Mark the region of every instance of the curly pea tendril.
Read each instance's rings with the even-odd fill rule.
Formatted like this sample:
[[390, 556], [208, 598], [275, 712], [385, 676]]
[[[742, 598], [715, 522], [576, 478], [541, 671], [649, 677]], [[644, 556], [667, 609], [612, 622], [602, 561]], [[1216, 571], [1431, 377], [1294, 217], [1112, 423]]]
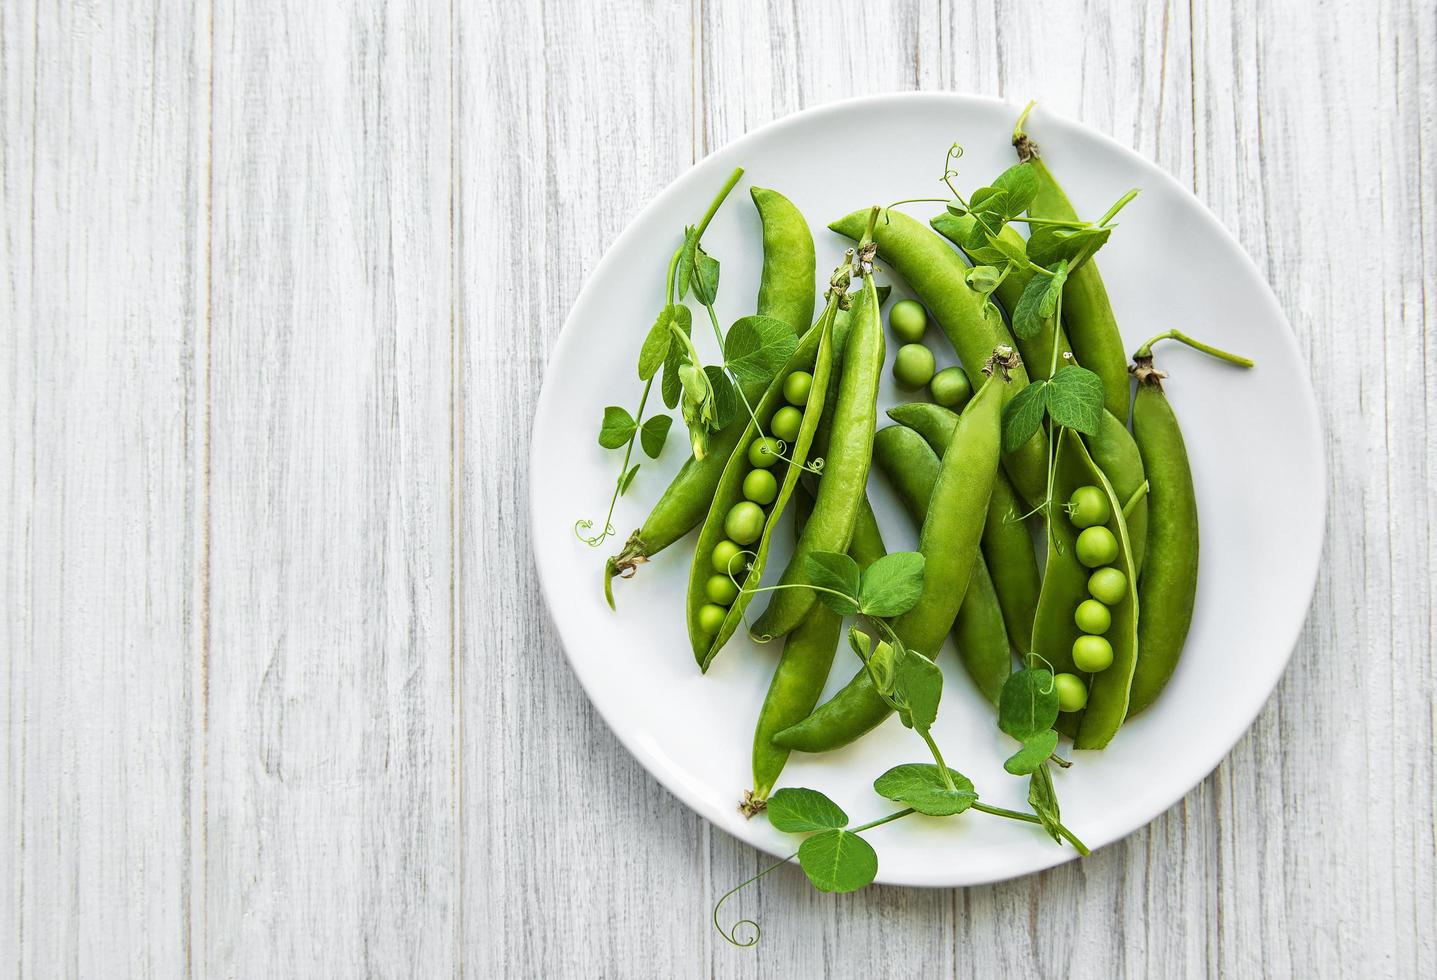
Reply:
[[[798, 852], [794, 853], [770, 866], [726, 892], [717, 902], [712, 913], [713, 925], [723, 938], [735, 947], [748, 948], [756, 945], [761, 936], [761, 928], [755, 920], [746, 918], [738, 920], [727, 931], [719, 924], [719, 911], [727, 900], [741, 890], [794, 859]], [[739, 938], [739, 929], [751, 930], [751, 935], [746, 938]]]

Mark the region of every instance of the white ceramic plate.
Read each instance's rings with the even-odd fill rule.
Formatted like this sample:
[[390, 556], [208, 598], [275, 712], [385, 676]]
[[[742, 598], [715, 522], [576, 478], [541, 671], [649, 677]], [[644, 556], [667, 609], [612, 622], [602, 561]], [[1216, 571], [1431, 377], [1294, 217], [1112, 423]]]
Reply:
[[[969, 191], [1014, 162], [1008, 138], [1019, 107], [988, 99], [928, 93], [865, 98], [799, 113], [749, 134], [697, 164], [650, 203], [611, 247], [576, 301], [549, 364], [534, 424], [530, 487], [536, 558], [547, 601], [576, 674], [617, 737], [664, 786], [723, 830], [775, 855], [792, 852], [797, 839], [740, 815], [735, 806], [750, 782], [751, 732], [781, 646], [735, 637], [703, 676], [691, 656], [682, 611], [693, 533], [615, 587], [618, 612], [609, 611], [600, 592], [603, 562], [643, 520], [688, 448], [678, 423], [659, 462], [647, 462], [615, 513], [616, 535], [595, 551], [575, 538], [576, 519], [601, 519], [621, 460], [595, 443], [604, 405], [634, 406], [641, 388], [634, 370], [639, 346], [663, 301], [664, 269], [686, 223], [694, 223], [733, 166], [747, 173], [704, 236], [705, 248], [723, 263], [718, 309], [724, 325], [753, 310], [761, 258], [760, 226], [747, 191], [752, 184], [778, 189], [798, 204], [815, 232], [821, 282], [849, 244], [824, 226], [860, 206], [940, 193], [939, 177], [950, 142], [965, 146], [957, 186]], [[1072, 769], [1055, 775], [1065, 823], [1094, 848], [1121, 838], [1174, 804], [1217, 765], [1259, 713], [1290, 657], [1312, 595], [1324, 530], [1325, 480], [1315, 399], [1292, 332], [1267, 285], [1241, 248], [1189, 191], [1135, 152], [1038, 108], [1027, 127], [1081, 213], [1095, 217], [1130, 186], [1142, 188], [1099, 260], [1128, 348], [1171, 325], [1257, 360], [1247, 373], [1170, 343], [1159, 348], [1159, 365], [1170, 372], [1167, 392], [1183, 424], [1200, 500], [1201, 576], [1194, 621], [1183, 659], [1163, 696], [1101, 752], [1076, 752]], [[1041, 870], [1074, 857], [1034, 827], [973, 812], [949, 819], [911, 817], [872, 832], [883, 882], [938, 886], [980, 884]], [[1027, 781], [1005, 774], [1000, 763], [1014, 749], [950, 652], [941, 656], [947, 682], [935, 735], [950, 764], [968, 775], [988, 802], [1023, 808]], [[820, 788], [861, 823], [893, 809], [870, 788], [874, 778], [896, 763], [930, 761], [922, 742], [893, 719], [844, 751], [791, 758], [780, 784]], [[890, 551], [914, 547], [917, 537], [880, 474], [873, 475], [869, 488]], [[824, 698], [847, 680], [857, 663], [840, 652]], [[772, 579], [786, 562], [791, 533], [780, 529], [769, 571]], [[934, 329], [927, 338], [943, 366], [957, 359]], [[717, 350], [699, 309], [693, 334]], [[886, 374], [880, 407], [902, 400]], [[936, 204], [905, 208], [924, 219], [942, 207]], [[911, 294], [895, 281], [895, 299]]]

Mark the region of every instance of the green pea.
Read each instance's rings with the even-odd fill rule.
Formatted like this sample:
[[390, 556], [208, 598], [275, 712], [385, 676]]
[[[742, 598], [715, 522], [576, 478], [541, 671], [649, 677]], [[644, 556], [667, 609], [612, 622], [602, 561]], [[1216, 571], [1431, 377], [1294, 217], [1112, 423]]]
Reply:
[[913, 300], [903, 300], [894, 304], [889, 314], [889, 325], [895, 337], [902, 343], [915, 343], [921, 340], [926, 330], [927, 322], [927, 314], [922, 305]]
[[1116, 567], [1101, 567], [1091, 575], [1088, 582], [1089, 593], [1096, 599], [1109, 606], [1117, 604], [1127, 593], [1127, 577]]
[[747, 499], [760, 505], [765, 506], [773, 502], [778, 494], [778, 483], [772, 472], [766, 469], [754, 469], [747, 474], [743, 482], [743, 494]]
[[779, 440], [771, 437], [761, 437], [750, 443], [747, 453], [749, 462], [752, 466], [765, 469], [774, 466], [781, 450]]
[[734, 505], [725, 517], [724, 526], [727, 537], [740, 544], [750, 544], [758, 540], [762, 533], [765, 521], [765, 513], [759, 505], [749, 501], [743, 501]]
[[1088, 634], [1101, 634], [1106, 632], [1111, 625], [1111, 613], [1107, 606], [1095, 599], [1088, 599], [1080, 602], [1075, 611], [1074, 618], [1076, 624], [1081, 631]]
[[1073, 662], [1077, 668], [1089, 673], [1096, 673], [1104, 670], [1112, 664], [1114, 657], [1113, 647], [1105, 637], [1093, 635], [1083, 635], [1075, 640], [1072, 649]]
[[791, 443], [797, 439], [801, 426], [803, 415], [799, 409], [793, 406], [784, 406], [777, 411], [771, 419], [770, 426], [773, 435], [778, 438]]
[[1074, 526], [1081, 528], [1087, 528], [1107, 523], [1111, 516], [1111, 512], [1107, 497], [1099, 487], [1089, 485], [1080, 487], [1074, 490], [1066, 509], [1070, 519]]
[[952, 409], [958, 409], [972, 397], [971, 383], [962, 369], [956, 366], [944, 369], [936, 373], [929, 383], [932, 400], [939, 405]]
[[1086, 527], [1077, 537], [1075, 546], [1077, 557], [1082, 564], [1090, 568], [1094, 568], [1109, 564], [1118, 557], [1118, 543], [1113, 533], [1103, 526]]
[[727, 611], [724, 607], [710, 603], [701, 606], [697, 614], [699, 627], [706, 634], [716, 634], [722, 626], [727, 615]]
[[717, 572], [724, 574], [732, 574], [737, 576], [743, 568], [743, 564], [739, 559], [743, 549], [732, 541], [724, 540], [714, 547], [711, 558], [712, 567]]
[[810, 373], [803, 371], [795, 371], [788, 375], [783, 384], [783, 396], [791, 405], [802, 406], [806, 404], [813, 384], [813, 377]]
[[709, 578], [705, 584], [705, 593], [710, 602], [722, 606], [730, 606], [738, 596], [739, 588], [728, 575], [716, 574]]
[[910, 390], [914, 390], [927, 385], [934, 375], [935, 361], [932, 352], [921, 344], [906, 344], [898, 349], [893, 368], [893, 374], [900, 387]]
[[1081, 678], [1071, 673], [1059, 673], [1054, 678], [1060, 711], [1071, 712], [1082, 710], [1086, 706], [1088, 698], [1087, 686]]

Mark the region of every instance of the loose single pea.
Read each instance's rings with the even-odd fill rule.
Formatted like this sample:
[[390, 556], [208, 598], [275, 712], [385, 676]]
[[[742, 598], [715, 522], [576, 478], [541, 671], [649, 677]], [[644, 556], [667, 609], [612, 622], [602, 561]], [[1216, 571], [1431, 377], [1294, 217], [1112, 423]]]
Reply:
[[730, 606], [738, 596], [739, 588], [729, 576], [721, 574], [714, 574], [705, 582], [705, 593], [710, 602], [722, 606]]
[[921, 344], [912, 343], [901, 346], [897, 353], [893, 369], [893, 374], [900, 387], [911, 390], [920, 388], [928, 384], [934, 375], [935, 361], [932, 352]]
[[728, 537], [739, 544], [751, 544], [761, 536], [765, 520], [764, 511], [755, 502], [743, 501], [734, 505], [725, 517], [724, 528]]
[[1112, 514], [1107, 497], [1098, 487], [1089, 485], [1077, 488], [1071, 496], [1067, 509], [1070, 520], [1077, 528], [1086, 528], [1106, 524]]
[[752, 466], [765, 469], [774, 466], [777, 461], [780, 450], [779, 440], [771, 437], [760, 437], [750, 444], [748, 450], [748, 460]]
[[743, 482], [743, 493], [746, 498], [764, 507], [773, 502], [777, 495], [778, 487], [777, 481], [772, 472], [766, 469], [754, 469], [747, 474]]
[[1080, 710], [1086, 706], [1088, 697], [1088, 690], [1083, 680], [1074, 674], [1066, 673], [1059, 673], [1054, 678], [1059, 704], [1060, 711], [1071, 712]]
[[1100, 568], [1091, 575], [1088, 582], [1088, 590], [1093, 597], [1107, 605], [1114, 605], [1124, 597], [1127, 591], [1127, 579], [1123, 572], [1114, 567]]
[[775, 437], [791, 443], [797, 440], [801, 426], [803, 414], [799, 409], [793, 406], [784, 406], [776, 411], [771, 420], [770, 427]]
[[801, 406], [806, 404], [812, 387], [813, 379], [810, 373], [802, 371], [795, 371], [786, 378], [783, 385], [783, 396], [792, 405]]
[[1112, 646], [1105, 637], [1093, 635], [1084, 635], [1075, 640], [1072, 649], [1073, 662], [1079, 669], [1089, 673], [1101, 672], [1111, 665], [1114, 655]]
[[903, 343], [915, 343], [921, 340], [925, 332], [927, 324], [927, 315], [922, 305], [913, 300], [903, 300], [894, 304], [889, 315], [889, 323], [894, 336]]
[[1075, 611], [1074, 618], [1076, 624], [1081, 631], [1088, 634], [1101, 634], [1106, 632], [1111, 624], [1111, 613], [1107, 606], [1095, 599], [1088, 599], [1080, 602]]
[[935, 374], [930, 382], [930, 392], [935, 403], [948, 408], [957, 409], [966, 403], [972, 396], [971, 384], [963, 370], [956, 366], [943, 369]]
[[732, 574], [737, 576], [743, 568], [743, 563], [740, 558], [742, 551], [739, 545], [731, 541], [725, 540], [715, 546], [711, 558], [711, 563], [714, 570], [722, 574]]
[[1087, 567], [1094, 568], [1111, 563], [1118, 556], [1118, 543], [1111, 531], [1102, 526], [1087, 527], [1078, 536], [1076, 542], [1076, 553], [1080, 562]]
[[716, 634], [720, 629], [727, 615], [727, 610], [722, 606], [710, 603], [700, 607], [697, 616], [700, 629], [706, 634]]

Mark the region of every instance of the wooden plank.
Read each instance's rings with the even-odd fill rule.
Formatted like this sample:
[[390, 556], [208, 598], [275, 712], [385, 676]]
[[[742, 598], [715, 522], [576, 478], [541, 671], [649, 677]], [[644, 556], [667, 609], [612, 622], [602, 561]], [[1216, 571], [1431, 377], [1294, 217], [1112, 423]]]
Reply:
[[1437, 169], [1431, 153], [1437, 97], [1437, 54], [1430, 7], [1416, 2], [1260, 5], [1200, 3], [1194, 11], [1197, 187], [1266, 273], [1289, 317], [1310, 365], [1327, 436], [1330, 495], [1326, 553], [1308, 626], [1274, 700], [1216, 777], [1218, 894], [1223, 910], [1215, 936], [1219, 966], [1228, 974], [1317, 968], [1321, 976], [1424, 976], [1437, 972], [1437, 952], [1426, 925], [1437, 919], [1432, 698], [1430, 686], [1413, 680], [1432, 676], [1434, 620], [1430, 577], [1435, 547], [1429, 529], [1437, 510], [1431, 471], [1433, 434], [1428, 411], [1437, 381], [1437, 352], [1431, 341], [1437, 283], [1433, 198]]
[[223, 3], [215, 10], [211, 574], [208, 729], [208, 926], [202, 968], [213, 976], [433, 976], [454, 970], [457, 910], [455, 728], [451, 683], [451, 430], [450, 27], [447, 11], [422, 2], [392, 5]]
[[202, 578], [194, 558], [202, 529], [201, 487], [194, 481], [201, 439], [204, 249], [197, 218], [205, 184], [202, 105], [208, 53], [190, 12], [172, 5], [127, 10], [58, 4], [5, 4], [0, 13], [0, 212], [0, 518], [5, 537], [0, 575], [5, 761], [3, 818], [5, 893], [0, 902], [0, 959], [14, 975], [182, 975], [188, 970], [192, 929], [201, 904], [191, 891], [192, 697], [199, 659], [196, 625]]
[[472, 976], [690, 975], [713, 942], [704, 890], [706, 825], [660, 787], [618, 744], [588, 702], [568, 667], [543, 603], [530, 554], [528, 499], [529, 430], [549, 350], [585, 277], [633, 214], [692, 161], [691, 23], [686, 5], [642, 0], [602, 4], [457, 5], [460, 335], [463, 403], [461, 580], [463, 753], [464, 968]]

